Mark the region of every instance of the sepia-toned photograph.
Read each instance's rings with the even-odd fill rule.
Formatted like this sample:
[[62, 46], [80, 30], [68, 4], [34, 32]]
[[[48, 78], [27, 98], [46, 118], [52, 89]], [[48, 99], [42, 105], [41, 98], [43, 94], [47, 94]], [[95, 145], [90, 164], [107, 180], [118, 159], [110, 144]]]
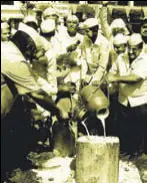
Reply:
[[147, 1], [1, 1], [1, 183], [147, 183]]

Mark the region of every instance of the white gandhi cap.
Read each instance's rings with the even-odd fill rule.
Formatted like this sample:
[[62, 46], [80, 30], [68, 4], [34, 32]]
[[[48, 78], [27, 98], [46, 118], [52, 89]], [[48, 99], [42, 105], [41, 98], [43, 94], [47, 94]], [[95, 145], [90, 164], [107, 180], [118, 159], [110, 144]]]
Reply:
[[98, 24], [98, 20], [95, 18], [89, 18], [85, 20], [80, 26], [81, 29], [91, 28], [97, 26]]
[[124, 19], [118, 18], [116, 19], [114, 19], [111, 24], [110, 26], [110, 30], [112, 33], [112, 30], [116, 28], [123, 29], [124, 29], [126, 35], [130, 34], [129, 33], [129, 32], [125, 23], [123, 20]]
[[50, 7], [44, 10], [42, 15], [44, 19], [49, 16], [54, 15], [58, 16], [57, 13], [57, 12], [54, 8]]
[[138, 33], [133, 33], [130, 37], [128, 43], [130, 44], [128, 45], [134, 46], [139, 44], [143, 42], [141, 35]]
[[115, 45], [126, 44], [127, 42], [127, 37], [124, 35], [119, 33], [119, 34], [116, 35], [113, 40], [113, 44]]

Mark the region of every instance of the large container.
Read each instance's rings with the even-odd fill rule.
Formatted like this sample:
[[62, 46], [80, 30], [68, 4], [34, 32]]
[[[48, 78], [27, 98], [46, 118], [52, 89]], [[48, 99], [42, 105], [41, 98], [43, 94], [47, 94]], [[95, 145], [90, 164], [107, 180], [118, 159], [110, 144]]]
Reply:
[[118, 183], [119, 162], [119, 140], [117, 137], [113, 137], [93, 136], [84, 136], [77, 139], [76, 148], [76, 183]]

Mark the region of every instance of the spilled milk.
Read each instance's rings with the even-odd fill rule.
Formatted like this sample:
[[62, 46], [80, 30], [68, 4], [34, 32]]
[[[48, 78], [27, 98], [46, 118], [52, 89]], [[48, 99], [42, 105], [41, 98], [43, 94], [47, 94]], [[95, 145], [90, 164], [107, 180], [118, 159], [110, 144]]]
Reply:
[[[99, 113], [97, 114], [97, 118], [100, 119], [101, 122], [104, 130], [104, 137], [106, 137], [106, 128], [105, 121], [106, 119], [109, 115], [109, 108], [108, 110], [107, 108], [105, 113]], [[88, 136], [89, 139], [90, 135], [90, 134], [87, 127], [85, 123], [85, 120], [80, 123], [84, 126], [84, 127]]]
[[104, 130], [104, 137], [106, 137], [106, 129], [105, 120], [109, 115], [109, 108], [108, 110], [107, 108], [105, 113], [101, 113], [99, 114], [98, 112], [97, 116], [98, 120], [99, 118], [101, 122]]
[[87, 133], [88, 137], [90, 137], [90, 134], [87, 127], [85, 123], [85, 119], [83, 122], [82, 120], [82, 125], [84, 126]]

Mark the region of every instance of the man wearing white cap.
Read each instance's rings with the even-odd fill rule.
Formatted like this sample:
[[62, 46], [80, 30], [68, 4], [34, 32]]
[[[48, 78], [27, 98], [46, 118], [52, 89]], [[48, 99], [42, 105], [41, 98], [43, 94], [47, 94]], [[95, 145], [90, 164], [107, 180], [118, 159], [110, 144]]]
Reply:
[[[60, 111], [56, 108], [56, 107], [47, 93], [41, 87], [37, 82], [37, 75], [34, 75], [33, 71], [32, 71], [30, 63], [29, 63], [35, 56], [37, 50], [37, 46], [38, 46], [36, 37], [38, 36], [34, 30], [26, 25], [23, 26], [23, 31], [21, 30], [17, 31], [13, 37], [11, 42], [9, 44], [9, 52], [4, 48], [2, 46], [2, 52], [1, 50], [2, 56], [2, 73], [5, 79], [9, 78], [10, 79], [12, 84], [16, 87], [17, 93], [20, 95], [28, 95], [32, 98], [43, 107], [47, 110], [52, 111], [53, 113], [54, 108], [57, 113]], [[29, 62], [27, 62], [28, 59]]]
[[41, 41], [44, 46], [45, 50], [47, 51], [52, 48], [54, 48], [54, 50], [51, 54], [52, 57], [53, 53], [56, 58], [57, 55], [56, 54], [60, 55], [59, 54], [63, 51], [61, 51], [63, 48], [61, 42], [61, 40], [60, 39], [64, 36], [62, 35], [58, 36], [59, 32], [57, 32], [56, 27], [56, 23], [54, 19], [52, 19], [48, 18], [48, 19], [42, 21], [40, 27], [40, 32], [42, 39]]
[[111, 36], [115, 36], [116, 34], [121, 33], [125, 35], [129, 35], [129, 30], [128, 30], [126, 25], [124, 21], [122, 20], [124, 19], [119, 18], [118, 19], [114, 19], [111, 24], [110, 27], [110, 34]]
[[[67, 17], [66, 24], [67, 25], [66, 32], [62, 35], [63, 34], [60, 35], [61, 39], [60, 39], [62, 47], [62, 50], [63, 58], [65, 54], [65, 60], [68, 60], [67, 64], [69, 68], [69, 73], [64, 79], [64, 84], [66, 85], [67, 82], [74, 83], [76, 87], [76, 91], [79, 91], [80, 87], [80, 82], [82, 77], [83, 79], [84, 75], [84, 68], [86, 64], [84, 60], [81, 57], [82, 49], [81, 51], [81, 46], [83, 42], [83, 35], [82, 35], [77, 32], [79, 21], [76, 15], [70, 15]], [[77, 94], [76, 94], [73, 96], [77, 98]], [[63, 73], [63, 71], [60, 72]]]
[[79, 23], [79, 21], [77, 17], [75, 16], [77, 15], [69, 15], [66, 20], [66, 27], [64, 31], [60, 31], [58, 37], [61, 43], [63, 51], [63, 53], [75, 51], [78, 47], [79, 45], [83, 40], [83, 36], [77, 32], [78, 27]]
[[[19, 29], [24, 30], [31, 36], [32, 36], [37, 46], [38, 50], [36, 54], [36, 59], [33, 60], [32, 64], [32, 68], [33, 70], [38, 76], [37, 82], [44, 91], [48, 93], [53, 100], [55, 100], [57, 91], [57, 83], [55, 74], [56, 68], [56, 66], [55, 53], [53, 49], [53, 45], [51, 42], [53, 34], [52, 34], [55, 30], [55, 24], [54, 20], [46, 20], [41, 23], [41, 34], [41, 35], [39, 35], [33, 28], [29, 27], [22, 23], [20, 27], [19, 25]], [[33, 103], [33, 110], [30, 106], [32, 106], [32, 105], [25, 106], [30, 114], [32, 122], [33, 121], [35, 121], [35, 125], [39, 120], [43, 123], [45, 123], [49, 116], [51, 115], [49, 111], [46, 110], [39, 105], [34, 101], [27, 97], [25, 97], [26, 104]], [[44, 37], [42, 35], [43, 33]]]
[[146, 152], [147, 140], [146, 133], [144, 129], [147, 129], [146, 121], [147, 117], [147, 66], [146, 68], [147, 60], [147, 56], [143, 52], [143, 41], [140, 34], [135, 33], [130, 36], [130, 37], [128, 41], [128, 53], [130, 65], [129, 69], [129, 73], [116, 75], [109, 75], [107, 79], [111, 82], [117, 82], [121, 83], [121, 88], [119, 92], [118, 100], [120, 104], [120, 118], [118, 119], [120, 127], [120, 137], [121, 147], [133, 156], [138, 154], [140, 149], [139, 149], [142, 142], [142, 136], [144, 139], [144, 147], [143, 147], [145, 152]]
[[50, 7], [46, 9], [45, 9], [42, 14], [42, 19], [45, 20], [49, 19], [53, 19], [57, 21], [57, 20], [59, 16], [58, 16], [56, 11], [55, 8]]
[[50, 56], [51, 58], [54, 54], [54, 58], [55, 57], [60, 54], [62, 48], [61, 41], [60, 41], [58, 36], [56, 34], [56, 25], [54, 20], [52, 19], [46, 19], [48, 20], [43, 20], [40, 26], [40, 33], [42, 38], [42, 42], [45, 47], [46, 45], [46, 51], [52, 50], [53, 47], [54, 51], [51, 51], [51, 55]]
[[85, 59], [87, 63], [88, 69], [87, 75], [86, 82], [91, 83], [99, 83], [105, 74], [107, 67], [108, 63], [109, 51], [109, 44], [107, 39], [98, 31], [99, 29], [98, 20], [95, 18], [90, 18], [88, 19], [80, 25], [80, 29], [83, 29], [85, 33], [85, 40], [84, 40], [82, 48], [83, 56]]
[[47, 19], [49, 20], [45, 20], [41, 22], [40, 29], [41, 29], [40, 32], [43, 37], [45, 37], [49, 42], [51, 39], [53, 35], [54, 37], [55, 31], [55, 21], [51, 19]]
[[123, 35], [125, 34], [119, 33], [113, 38], [112, 47], [112, 49], [110, 51], [110, 55], [109, 66], [112, 67], [113, 63], [115, 63], [119, 54], [126, 52], [127, 52], [127, 44], [128, 36]]
[[114, 49], [118, 55], [125, 52], [126, 50], [127, 44], [127, 40], [128, 38], [124, 35], [119, 33], [119, 34], [116, 35], [113, 40], [113, 45]]
[[55, 21], [51, 19], [47, 19], [47, 20], [42, 21], [40, 28], [40, 33], [42, 37], [42, 41], [44, 45], [48, 45], [48, 48], [44, 51], [46, 51], [45, 54], [47, 58], [48, 64], [48, 66], [47, 79], [50, 84], [51, 87], [50, 90], [54, 96], [57, 92], [57, 86], [56, 73], [55, 75], [56, 69], [56, 58], [59, 53], [60, 53], [60, 48], [61, 50], [60, 44], [56, 36], [55, 35]]
[[[120, 76], [126, 75], [129, 71], [130, 64], [129, 62], [128, 55], [127, 42], [127, 38], [125, 35], [121, 34], [118, 34], [114, 37], [113, 44], [114, 49], [110, 51], [116, 56], [114, 57], [113, 55], [113, 61], [110, 66], [109, 74], [118, 75], [122, 75]], [[110, 122], [109, 120], [109, 125], [111, 126], [110, 130], [114, 131], [112, 132], [114, 133], [110, 135], [118, 135], [117, 122], [117, 117], [119, 113], [118, 108], [118, 94], [121, 89], [122, 86], [123, 88], [123, 84], [116, 83], [113, 83], [109, 84], [110, 102], [110, 110], [111, 112], [109, 116]], [[107, 129], [109, 130], [109, 128]]]
[[[71, 80], [71, 76], [68, 75], [64, 81], [65, 82], [69, 82], [67, 81], [73, 82], [77, 81], [77, 79], [79, 84], [80, 77], [79, 72], [80, 74], [80, 67], [75, 64], [75, 63], [79, 61], [79, 53], [82, 53], [78, 50], [80, 50], [80, 46], [79, 46], [83, 39], [83, 36], [81, 35], [77, 32], [78, 22], [79, 22], [77, 17], [74, 15], [69, 15], [67, 19], [67, 29], [66, 27], [64, 34], [63, 32], [59, 32], [58, 37], [55, 36], [54, 39], [58, 40], [54, 43], [53, 42], [54, 48], [54, 52], [51, 53], [56, 55], [57, 60], [62, 60], [61, 58], [68, 60], [69, 58], [69, 61], [68, 65], [72, 64], [71, 62], [70, 64], [70, 60], [74, 60], [76, 69], [74, 68], [77, 72], [77, 74], [76, 75], [74, 70], [74, 74], [74, 78], [73, 76]], [[61, 73], [58, 69], [57, 73], [59, 73], [59, 71], [62, 76], [64, 75], [64, 69]], [[62, 66], [61, 62], [60, 63]]]
[[58, 23], [59, 19], [59, 16], [57, 11], [54, 7], [50, 7], [46, 9], [45, 9], [42, 14], [42, 20], [50, 20], [50, 19], [55, 21], [55, 25], [56, 27], [55, 32], [57, 35], [59, 31], [60, 32], [63, 28], [63, 31], [65, 27], [58, 24], [59, 22]]
[[[129, 62], [127, 48], [127, 37], [122, 34], [117, 34], [114, 38], [113, 43], [114, 49], [117, 54], [117, 58], [116, 59], [113, 63], [111, 69], [110, 67], [109, 73], [110, 75], [110, 73], [116, 75], [114, 74], [125, 75], [128, 73], [130, 64]], [[111, 85], [110, 90], [116, 89], [115, 86], [115, 84]], [[118, 86], [121, 87], [121, 84]]]
[[122, 34], [128, 37], [129, 35], [129, 31], [124, 21], [122, 20], [124, 19], [118, 18], [116, 19], [115, 19], [112, 21], [110, 26], [107, 32], [107, 36], [110, 41], [110, 45], [111, 49], [110, 54], [110, 65], [111, 67], [114, 61], [115, 63], [116, 58], [117, 60], [117, 55], [114, 49], [113, 45], [113, 41], [114, 37], [118, 34]]
[[[65, 33], [60, 35], [60, 40], [62, 49], [60, 53], [62, 54], [57, 58], [57, 70], [58, 88], [59, 90], [57, 91], [64, 93], [64, 92], [67, 93], [67, 91], [73, 93], [72, 96], [77, 98], [77, 95], [75, 91], [79, 91], [80, 85], [80, 80], [82, 76], [81, 68], [81, 64], [82, 64], [80, 59], [81, 53], [80, 43], [83, 41], [83, 36], [78, 33], [77, 30], [79, 21], [77, 17], [74, 15], [69, 15], [67, 18], [66, 22], [67, 26]], [[73, 87], [74, 89], [74, 93], [73, 91]], [[65, 90], [66, 88], [66, 92]]]

